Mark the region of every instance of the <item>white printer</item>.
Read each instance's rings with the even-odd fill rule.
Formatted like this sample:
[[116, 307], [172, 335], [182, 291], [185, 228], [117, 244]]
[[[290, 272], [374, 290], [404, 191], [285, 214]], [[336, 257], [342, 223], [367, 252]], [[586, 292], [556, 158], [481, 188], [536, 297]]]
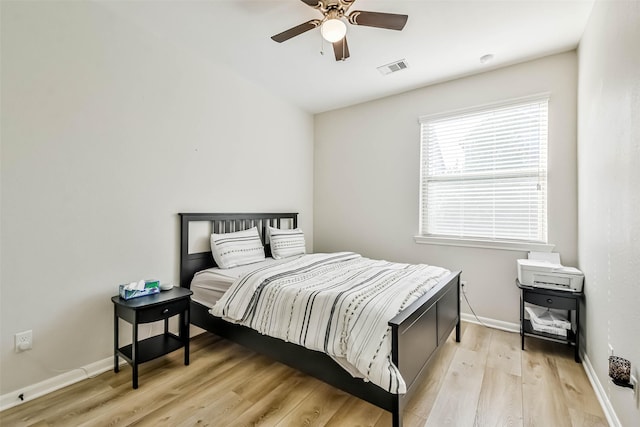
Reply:
[[576, 268], [563, 266], [559, 263], [543, 259], [533, 259], [517, 259], [517, 267], [518, 279], [521, 284], [536, 287], [574, 292], [582, 292], [583, 286], [584, 276], [582, 272]]

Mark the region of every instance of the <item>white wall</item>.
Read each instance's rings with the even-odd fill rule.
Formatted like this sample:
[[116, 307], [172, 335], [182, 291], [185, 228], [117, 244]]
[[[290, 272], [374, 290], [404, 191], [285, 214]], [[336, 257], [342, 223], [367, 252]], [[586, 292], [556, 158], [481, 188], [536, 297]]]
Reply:
[[630, 360], [636, 377], [640, 378], [640, 287], [638, 283], [640, 272], [640, 2], [634, 1], [596, 2], [579, 48], [578, 158], [579, 196], [579, 263], [586, 276], [585, 289], [587, 305], [586, 318], [586, 353], [622, 426], [640, 426], [640, 411], [630, 390], [617, 387], [608, 380], [608, 344], [612, 345], [615, 353]]
[[[1, 216], [0, 395], [57, 375], [59, 370], [76, 368], [112, 356], [112, 295], [116, 294], [118, 284], [142, 278], [154, 278], [173, 283], [178, 282], [178, 212], [273, 211], [299, 211], [310, 249], [313, 245], [312, 224], [313, 117], [219, 66], [140, 29], [98, 4], [85, 2], [2, 2]], [[34, 350], [19, 354], [14, 353], [13, 334], [33, 329]]]
[[574, 51], [416, 90], [402, 94], [318, 115], [315, 119], [314, 190], [314, 219], [315, 251], [353, 250], [369, 257], [400, 261], [429, 263], [463, 271], [463, 279], [468, 281], [468, 296], [478, 316], [514, 323], [519, 322], [519, 293], [514, 283], [516, 275], [516, 259], [527, 256], [522, 252], [415, 244], [413, 238], [418, 232], [419, 195], [419, 116], [509, 99], [544, 92], [551, 92], [549, 108], [549, 241], [554, 244], [568, 266], [577, 262], [576, 115], [577, 63]]

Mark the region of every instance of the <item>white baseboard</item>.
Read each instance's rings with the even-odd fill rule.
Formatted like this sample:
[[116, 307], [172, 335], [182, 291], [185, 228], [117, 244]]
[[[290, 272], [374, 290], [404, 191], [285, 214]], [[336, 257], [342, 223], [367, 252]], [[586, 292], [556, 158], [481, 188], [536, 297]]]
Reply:
[[599, 401], [605, 415], [610, 426], [615, 427], [622, 427], [622, 425], [608, 397], [602, 384], [598, 378], [588, 356], [583, 353], [582, 355], [583, 367]]
[[477, 318], [471, 314], [467, 313], [461, 313], [461, 320], [466, 322], [478, 324], [483, 324], [489, 327], [496, 329], [503, 330], [509, 332], [513, 332], [520, 333], [520, 327], [519, 323], [513, 323], [482, 317]]
[[[78, 382], [96, 376], [113, 368], [113, 356], [101, 360], [87, 365], [64, 373], [32, 385], [27, 386], [0, 396], [0, 411], [16, 406]], [[119, 360], [121, 365], [127, 363], [123, 360]]]

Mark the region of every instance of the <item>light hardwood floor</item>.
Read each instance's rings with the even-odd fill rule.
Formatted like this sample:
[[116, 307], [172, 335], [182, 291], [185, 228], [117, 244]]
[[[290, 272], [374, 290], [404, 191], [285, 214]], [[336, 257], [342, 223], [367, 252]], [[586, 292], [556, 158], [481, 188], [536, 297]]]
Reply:
[[[4, 426], [236, 426], [391, 426], [390, 414], [308, 376], [206, 332], [192, 340], [191, 366], [184, 366], [182, 350], [140, 366], [139, 390], [131, 389], [131, 368], [125, 365], [117, 375], [110, 371], [0, 413], [0, 424]], [[607, 426], [606, 420], [581, 364], [574, 363], [572, 349], [564, 345], [528, 338], [526, 351], [520, 351], [520, 335], [463, 323], [462, 342], [458, 344], [450, 337], [437, 356], [418, 396], [410, 402], [404, 414], [405, 427], [426, 426], [511, 426], [570, 427]]]

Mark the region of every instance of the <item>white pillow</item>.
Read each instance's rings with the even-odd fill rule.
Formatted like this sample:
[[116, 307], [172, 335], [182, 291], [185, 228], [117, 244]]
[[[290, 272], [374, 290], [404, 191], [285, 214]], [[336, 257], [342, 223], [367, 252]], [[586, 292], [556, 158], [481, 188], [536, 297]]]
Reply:
[[298, 228], [294, 229], [281, 229], [270, 227], [268, 227], [268, 233], [270, 238], [271, 252], [273, 259], [280, 259], [298, 255], [302, 255], [306, 253], [305, 240], [302, 230]]
[[265, 259], [265, 254], [264, 249], [257, 227], [242, 231], [222, 234], [212, 234], [210, 239], [211, 243], [211, 251], [214, 259], [218, 267], [224, 269], [261, 261]]

